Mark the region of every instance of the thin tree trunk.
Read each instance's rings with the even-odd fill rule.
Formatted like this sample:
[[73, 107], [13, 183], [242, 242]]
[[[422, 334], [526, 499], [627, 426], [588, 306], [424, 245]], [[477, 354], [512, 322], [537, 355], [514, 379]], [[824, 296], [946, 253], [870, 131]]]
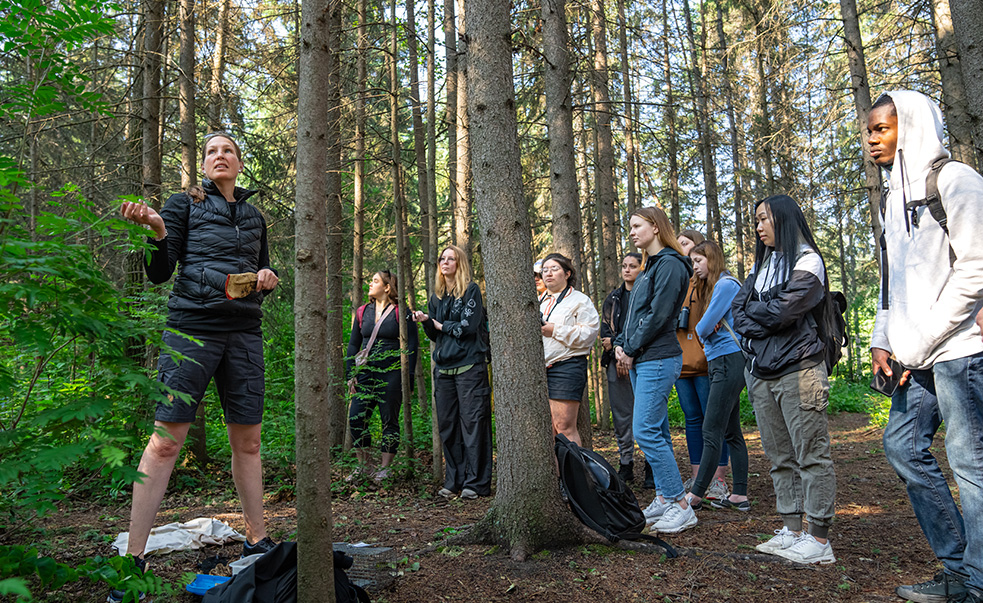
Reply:
[[619, 42], [624, 102], [623, 125], [625, 134], [626, 154], [626, 162], [625, 169], [627, 177], [627, 207], [626, 214], [630, 215], [635, 211], [637, 204], [636, 164], [636, 153], [634, 137], [634, 123], [632, 119], [634, 102], [631, 84], [631, 73], [626, 32], [628, 28], [625, 9], [625, 0], [617, 0], [617, 8], [619, 20]]
[[746, 267], [744, 235], [743, 167], [741, 157], [741, 146], [738, 134], [739, 128], [736, 120], [731, 79], [732, 75], [729, 68], [726, 37], [723, 25], [723, 9], [718, 2], [716, 25], [720, 46], [722, 82], [728, 120], [734, 173], [734, 208], [736, 251], [736, 261], [739, 279], [743, 281], [745, 277]]
[[[871, 230], [875, 241], [879, 241], [881, 234], [881, 226], [879, 213], [881, 194], [881, 177], [879, 169], [870, 157], [866, 133], [867, 119], [872, 107], [863, 46], [855, 0], [840, 0], [841, 13], [844, 26], [844, 35], [855, 105], [857, 112], [857, 124], [864, 152], [863, 162], [866, 181]], [[875, 253], [878, 263], [880, 263], [880, 253]]]
[[457, 204], [458, 160], [457, 154], [458, 106], [458, 79], [457, 74], [459, 65], [457, 45], [456, 14], [455, 0], [444, 0], [444, 33], [446, 66], [445, 83], [445, 119], [447, 127], [447, 143], [448, 205], [451, 209], [451, 242], [456, 245], [462, 245], [458, 239], [457, 213], [455, 209]]
[[424, 239], [429, 237], [429, 224], [426, 207], [426, 203], [429, 198], [429, 176], [427, 168], [427, 158], [426, 133], [423, 122], [421, 108], [420, 86], [418, 70], [418, 58], [415, 7], [415, 0], [406, 0], [405, 4], [406, 16], [406, 36], [407, 40], [410, 87], [410, 101], [412, 109], [412, 119], [417, 175], [417, 189], [422, 211], [421, 223]]
[[935, 31], [936, 45], [943, 96], [943, 110], [950, 141], [949, 148], [954, 158], [975, 168], [978, 162], [973, 144], [972, 123], [968, 110], [969, 101], [963, 78], [957, 42], [948, 0], [933, 0], [931, 4], [933, 25]]
[[615, 221], [615, 208], [617, 196], [614, 178], [615, 161], [611, 125], [611, 104], [609, 98], [609, 82], [607, 56], [606, 21], [603, 0], [591, 0], [591, 10], [594, 46], [593, 83], [595, 119], [597, 134], [597, 157], [598, 161], [595, 174], [596, 196], [599, 209], [603, 245], [600, 249], [601, 254], [601, 269], [599, 273], [606, 291], [613, 290], [617, 285], [617, 270], [618, 231]]
[[161, 201], [161, 168], [159, 144], [158, 138], [159, 134], [160, 114], [162, 37], [164, 6], [162, 0], [144, 0], [146, 18], [145, 25], [143, 68], [143, 93], [142, 166], [143, 198], [155, 208], [159, 208]]
[[568, 53], [568, 34], [564, 0], [543, 0], [541, 10], [543, 24], [544, 76], [544, 87], [549, 146], [550, 174], [550, 186], [553, 220], [552, 229], [554, 250], [569, 257], [578, 273], [582, 273], [581, 247], [582, 233], [579, 198], [577, 186], [572, 107], [570, 61]]
[[216, 40], [212, 58], [210, 89], [211, 101], [208, 106], [207, 120], [209, 131], [222, 130], [222, 119], [224, 110], [223, 83], [228, 34], [230, 5], [230, 0], [218, 0], [219, 4], [218, 22], [216, 28]]
[[358, 16], [356, 65], [357, 89], [355, 104], [355, 121], [353, 183], [353, 255], [351, 301], [353, 310], [363, 304], [364, 239], [365, 179], [365, 140], [366, 118], [367, 74], [368, 48], [367, 25], [368, 14], [367, 0], [358, 0], [357, 11]]
[[326, 408], [330, 423], [330, 446], [342, 447], [348, 422], [344, 391], [343, 283], [344, 279], [343, 250], [347, 233], [343, 218], [341, 169], [343, 146], [341, 140], [341, 94], [340, 57], [342, 21], [341, 14], [344, 7], [342, 0], [328, 0], [328, 81], [328, 85], [319, 92], [328, 98], [327, 115], [327, 146], [320, 150], [328, 155], [326, 187], [327, 197], [326, 213], [327, 235], [324, 243], [327, 251], [326, 273], [328, 308], [327, 323], [328, 368], [331, 405]]
[[983, 40], [980, 36], [983, 31], [983, 3], [978, 0], [949, 0], [956, 38], [958, 42], [961, 69], [968, 100], [968, 109], [971, 119], [973, 137], [977, 156], [983, 164]]
[[492, 347], [510, 353], [493, 355], [492, 366], [495, 375], [498, 460], [497, 492], [488, 515], [475, 528], [509, 547], [513, 559], [522, 560], [540, 548], [574, 541], [577, 523], [561, 503], [550, 434], [541, 343], [537, 344], [538, 314], [532, 280], [527, 275], [531, 262], [531, 233], [523, 190], [516, 115], [510, 39], [510, 4], [508, 0], [467, 0], [467, 30], [469, 34], [469, 107], [474, 173], [474, 184], [484, 257]]
[[467, 253], [469, 257], [473, 257], [473, 247], [471, 237], [472, 193], [471, 189], [472, 169], [470, 150], [469, 125], [469, 117], [467, 96], [468, 60], [467, 62], [468, 41], [465, 19], [465, 0], [458, 0], [458, 22], [459, 32], [457, 74], [457, 134], [456, 138], [457, 150], [456, 176], [457, 180], [455, 188], [456, 193], [454, 209], [457, 244]]
[[663, 68], [667, 99], [664, 111], [664, 115], [667, 131], [666, 153], [668, 157], [669, 165], [668, 183], [669, 187], [669, 201], [671, 209], [671, 216], [674, 227], [677, 232], [681, 229], [681, 220], [679, 186], [678, 145], [676, 129], [676, 105], [673, 91], [669, 41], [670, 37], [667, 6], [666, 0], [662, 0], [663, 30]]
[[760, 121], [757, 144], [764, 172], [764, 188], [766, 196], [775, 194], [775, 181], [774, 177], [771, 124], [768, 100], [768, 81], [766, 76], [765, 67], [766, 44], [763, 32], [764, 26], [759, 20], [756, 24], [756, 31], [758, 38], [757, 51], [755, 59], [758, 78], [757, 98]]
[[335, 601], [333, 573], [324, 571], [323, 547], [332, 541], [331, 484], [331, 446], [336, 438], [332, 437], [332, 415], [323, 411], [339, 403], [337, 388], [331, 386], [332, 375], [328, 360], [332, 355], [328, 334], [329, 312], [327, 301], [330, 294], [325, 276], [329, 268], [325, 242], [328, 237], [327, 199], [329, 192], [328, 172], [330, 160], [324, 149], [335, 146], [329, 126], [331, 95], [324, 92], [331, 87], [331, 61], [329, 0], [303, 0], [298, 95], [298, 133], [295, 220], [295, 367], [296, 474], [298, 543], [297, 570], [298, 602]]
[[[438, 230], [436, 186], [436, 56], [435, 52], [436, 36], [436, 12], [435, 0], [428, 0], [428, 8], [427, 93], [427, 163], [428, 179], [431, 184], [428, 191], [427, 206], [427, 218], [429, 236], [424, 243], [426, 288], [428, 298], [433, 292], [437, 263]], [[435, 401], [431, 387], [430, 400], [431, 415], [432, 457], [431, 471], [435, 483], [442, 483], [444, 467]], [[421, 387], [418, 395], [423, 401], [425, 392]], [[431, 358], [435, 347], [431, 340], [430, 345]]]

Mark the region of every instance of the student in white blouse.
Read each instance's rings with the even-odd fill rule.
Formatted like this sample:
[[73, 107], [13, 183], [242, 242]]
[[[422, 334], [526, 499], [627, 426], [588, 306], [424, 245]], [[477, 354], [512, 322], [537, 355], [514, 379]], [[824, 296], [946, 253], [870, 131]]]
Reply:
[[571, 441], [581, 445], [581, 439], [577, 429], [577, 417], [587, 380], [587, 358], [599, 331], [600, 321], [597, 311], [589, 297], [576, 289], [576, 273], [569, 258], [557, 253], [547, 255], [542, 264], [542, 278], [548, 290], [540, 297], [540, 308], [543, 324], [541, 328], [544, 346], [550, 407], [554, 434], [562, 433]]

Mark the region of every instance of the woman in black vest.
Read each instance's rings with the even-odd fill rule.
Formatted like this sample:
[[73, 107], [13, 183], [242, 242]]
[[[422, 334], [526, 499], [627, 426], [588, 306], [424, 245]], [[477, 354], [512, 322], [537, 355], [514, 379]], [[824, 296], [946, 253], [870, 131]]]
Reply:
[[[347, 351], [346, 374], [354, 388], [349, 414], [349, 423], [353, 444], [359, 464], [348, 481], [369, 473], [371, 436], [366, 426], [374, 408], [378, 406], [382, 429], [380, 470], [371, 473], [372, 480], [379, 484], [390, 476], [389, 467], [395, 458], [400, 438], [400, 412], [402, 397], [399, 324], [396, 276], [386, 269], [375, 273], [369, 286], [369, 302], [356, 310]], [[411, 373], [416, 364], [418, 337], [416, 324], [412, 323], [407, 330], [408, 361]], [[410, 321], [412, 316], [404, 312], [405, 320]], [[364, 360], [359, 359], [360, 352], [367, 354]]]
[[[234, 186], [244, 166], [239, 146], [227, 133], [217, 132], [205, 137], [202, 153], [203, 184], [169, 197], [160, 213], [142, 203], [125, 202], [120, 209], [125, 218], [151, 229], [150, 241], [155, 247], [145, 268], [149, 281], [158, 284], [168, 281], [177, 266], [178, 274], [168, 301], [167, 326], [197, 340], [166, 332], [163, 341], [179, 355], [160, 354], [159, 381], [185, 395], [157, 405], [156, 426], [137, 469], [148, 477], [134, 484], [127, 552], [136, 558], [138, 567], [144, 568], [144, 549], [174, 465], [207, 386], [214, 376], [224, 412], [232, 453], [232, 473], [243, 508], [247, 541], [243, 555], [265, 552], [275, 545], [267, 536], [263, 518], [263, 490], [260, 452], [263, 403], [265, 388], [260, 306], [266, 294], [278, 285], [278, 276], [270, 267], [266, 222], [260, 211], [246, 201], [257, 192]], [[254, 291], [228, 294], [226, 284], [230, 274], [255, 273]], [[108, 601], [121, 601], [125, 593], [113, 590]]]

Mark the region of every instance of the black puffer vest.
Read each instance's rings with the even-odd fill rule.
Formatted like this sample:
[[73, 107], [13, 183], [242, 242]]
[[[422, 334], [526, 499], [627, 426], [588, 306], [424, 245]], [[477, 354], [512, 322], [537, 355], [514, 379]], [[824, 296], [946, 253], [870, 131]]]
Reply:
[[262, 293], [255, 292], [242, 299], [230, 300], [225, 293], [226, 278], [231, 273], [258, 272], [263, 231], [263, 220], [259, 211], [245, 200], [258, 192], [239, 188], [235, 190], [237, 211], [234, 222], [228, 203], [209, 182], [205, 185], [206, 197], [202, 202], [190, 202], [188, 218], [186, 244], [178, 269], [178, 274], [167, 306], [172, 314], [185, 312], [214, 314], [231, 317], [261, 318]]

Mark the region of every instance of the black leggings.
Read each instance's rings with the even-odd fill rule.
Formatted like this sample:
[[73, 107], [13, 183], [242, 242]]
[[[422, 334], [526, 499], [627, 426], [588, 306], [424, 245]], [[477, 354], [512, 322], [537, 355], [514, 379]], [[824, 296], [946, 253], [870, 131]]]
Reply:
[[745, 386], [744, 373], [745, 361], [742, 353], [738, 351], [708, 361], [710, 381], [710, 389], [703, 427], [704, 446], [702, 459], [698, 473], [691, 490], [693, 494], [702, 498], [710, 484], [717, 467], [723, 442], [728, 444], [733, 472], [733, 495], [747, 495], [748, 454], [740, 423], [740, 394]]
[[384, 372], [365, 372], [359, 376], [355, 394], [352, 398], [349, 414], [349, 423], [354, 448], [368, 448], [371, 444], [371, 436], [367, 427], [374, 407], [378, 406], [382, 428], [381, 451], [385, 453], [396, 453], [400, 439], [400, 411], [402, 399], [400, 368]]

